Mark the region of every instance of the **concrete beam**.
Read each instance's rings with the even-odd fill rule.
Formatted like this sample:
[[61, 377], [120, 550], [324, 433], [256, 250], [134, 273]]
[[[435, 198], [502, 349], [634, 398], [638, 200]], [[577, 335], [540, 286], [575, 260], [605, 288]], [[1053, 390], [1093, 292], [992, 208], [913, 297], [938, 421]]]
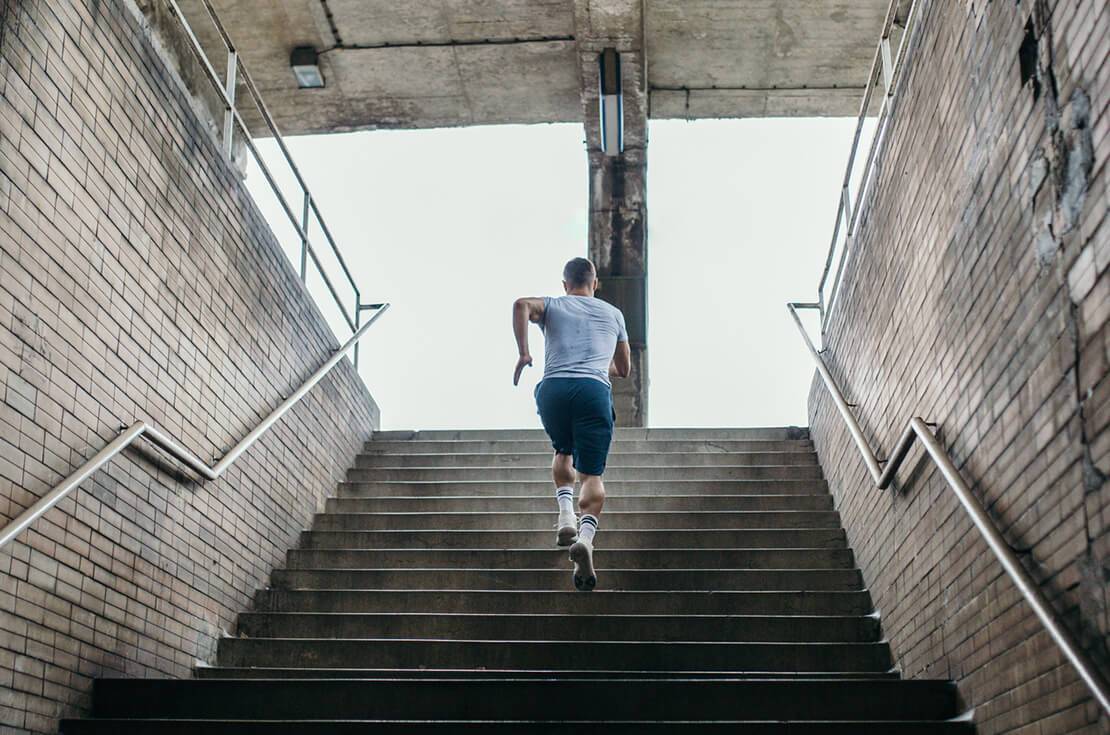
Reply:
[[[601, 288], [598, 295], [625, 312], [632, 353], [632, 373], [628, 379], [614, 382], [614, 400], [621, 426], [646, 426], [648, 413], [647, 304], [647, 230], [646, 187], [648, 95], [642, 0], [575, 0], [575, 21], [583, 116], [589, 160], [589, 255], [598, 267]], [[606, 157], [600, 145], [599, 88], [598, 54], [610, 46], [621, 52], [624, 112], [624, 154]]]
[[650, 118], [655, 119], [721, 119], [767, 117], [855, 116], [860, 108], [861, 89], [857, 86], [832, 88], [768, 89], [674, 88], [653, 87], [650, 92]]
[[[397, 2], [393, 0], [212, 0], [282, 131], [289, 134], [381, 128], [416, 128], [509, 123], [578, 122], [585, 120], [579, 83], [579, 54], [609, 44], [637, 53], [649, 48], [651, 61], [650, 118], [694, 118], [855, 114], [889, 0], [590, 0], [473, 0], [446, 2]], [[291, 50], [298, 45], [317, 48], [326, 88], [298, 89], [289, 65]], [[199, 0], [178, 0], [217, 68], [223, 69], [225, 51]], [[258, 116], [248, 104], [242, 114], [254, 131], [265, 135]]]

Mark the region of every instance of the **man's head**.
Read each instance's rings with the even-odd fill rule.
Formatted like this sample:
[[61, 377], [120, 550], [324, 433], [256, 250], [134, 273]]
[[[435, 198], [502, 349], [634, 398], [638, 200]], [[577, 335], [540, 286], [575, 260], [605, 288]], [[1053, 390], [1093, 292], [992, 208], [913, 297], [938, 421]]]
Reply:
[[572, 294], [593, 296], [599, 285], [595, 268], [591, 261], [585, 258], [578, 257], [569, 261], [564, 268], [563, 275], [563, 284], [567, 294]]

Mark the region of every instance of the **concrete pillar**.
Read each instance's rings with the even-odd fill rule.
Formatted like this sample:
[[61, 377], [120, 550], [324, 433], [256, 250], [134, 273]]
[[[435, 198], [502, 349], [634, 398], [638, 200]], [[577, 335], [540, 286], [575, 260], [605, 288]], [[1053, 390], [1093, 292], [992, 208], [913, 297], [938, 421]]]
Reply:
[[619, 423], [624, 426], [645, 426], [647, 421], [648, 366], [646, 337], [647, 309], [646, 204], [645, 200], [646, 164], [645, 149], [627, 149], [621, 157], [609, 157], [598, 151], [590, 150], [590, 217], [589, 256], [597, 266], [601, 285], [598, 296], [620, 308], [625, 315], [632, 356], [632, 372], [628, 379], [614, 381], [614, 398]]
[[[632, 373], [628, 379], [614, 381], [614, 397], [619, 426], [646, 426], [648, 413], [647, 307], [647, 222], [646, 199], [647, 137], [647, 66], [644, 44], [642, 3], [638, 0], [575, 0], [576, 30], [590, 180], [589, 256], [598, 268], [601, 289], [597, 295], [621, 309], [626, 317], [632, 354]], [[599, 56], [604, 48], [616, 48], [621, 58], [624, 123], [624, 147], [622, 155], [608, 156], [601, 151], [599, 102]]]

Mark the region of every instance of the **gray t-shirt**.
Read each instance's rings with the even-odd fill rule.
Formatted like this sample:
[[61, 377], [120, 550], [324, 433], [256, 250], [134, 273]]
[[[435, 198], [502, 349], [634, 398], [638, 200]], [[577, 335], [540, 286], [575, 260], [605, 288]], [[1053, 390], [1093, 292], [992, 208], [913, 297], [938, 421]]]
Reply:
[[619, 309], [596, 297], [568, 295], [544, 298], [544, 317], [540, 324], [545, 336], [545, 363], [544, 378], [592, 378], [610, 385], [608, 371], [618, 341], [628, 341], [624, 317]]

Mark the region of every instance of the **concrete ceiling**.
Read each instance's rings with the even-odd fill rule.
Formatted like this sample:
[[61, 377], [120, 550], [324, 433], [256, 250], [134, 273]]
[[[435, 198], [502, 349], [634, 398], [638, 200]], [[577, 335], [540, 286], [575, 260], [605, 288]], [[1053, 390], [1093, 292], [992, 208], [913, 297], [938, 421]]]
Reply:
[[[582, 122], [584, 109], [578, 38], [583, 35], [581, 12], [577, 22], [573, 0], [212, 0], [283, 133], [340, 131], [371, 128], [415, 128], [508, 123]], [[628, 32], [621, 15], [643, 4], [643, 44], [647, 65], [649, 118], [694, 118], [855, 114], [888, 0], [589, 0], [589, 34], [610, 37], [619, 45]], [[319, 48], [327, 87], [319, 90], [298, 90], [289, 65], [290, 50], [301, 45]], [[198, 0], [184, 0], [180, 5], [213, 59], [223, 59], [222, 47]], [[258, 116], [248, 113], [243, 116], [256, 128]]]

